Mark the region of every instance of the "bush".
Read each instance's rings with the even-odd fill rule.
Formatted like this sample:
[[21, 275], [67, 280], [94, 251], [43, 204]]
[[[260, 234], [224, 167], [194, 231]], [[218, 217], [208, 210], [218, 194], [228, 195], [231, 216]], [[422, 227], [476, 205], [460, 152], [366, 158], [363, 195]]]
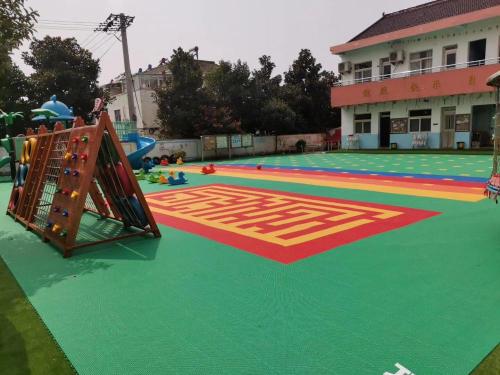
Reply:
[[306, 141], [304, 140], [298, 140], [295, 145], [297, 150], [297, 152], [304, 152], [305, 150], [306, 145]]
[[176, 160], [180, 157], [184, 160], [185, 160], [186, 156], [186, 152], [184, 151], [178, 151], [174, 153], [174, 156]]

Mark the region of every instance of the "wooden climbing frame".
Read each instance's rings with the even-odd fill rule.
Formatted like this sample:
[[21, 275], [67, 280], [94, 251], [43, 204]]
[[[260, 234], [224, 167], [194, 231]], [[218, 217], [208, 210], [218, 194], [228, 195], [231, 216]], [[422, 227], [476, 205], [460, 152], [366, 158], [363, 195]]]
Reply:
[[[140, 235], [152, 234], [156, 237], [160, 237], [160, 233], [107, 113], [103, 112], [97, 125], [85, 125], [81, 119], [77, 119], [71, 129], [65, 130], [62, 124], [56, 124], [53, 132], [49, 132], [43, 125], [36, 134], [28, 130], [23, 155], [27, 155], [19, 165], [17, 175], [21, 177], [15, 179], [7, 213], [26, 227], [42, 236], [43, 240], [51, 242], [62, 251], [65, 257], [70, 257], [74, 249], [78, 248]], [[118, 234], [108, 234], [97, 240], [83, 241], [77, 239], [82, 217], [86, 213], [95, 214], [98, 218], [122, 223], [126, 229]], [[26, 177], [22, 178], [22, 173], [27, 170]]]

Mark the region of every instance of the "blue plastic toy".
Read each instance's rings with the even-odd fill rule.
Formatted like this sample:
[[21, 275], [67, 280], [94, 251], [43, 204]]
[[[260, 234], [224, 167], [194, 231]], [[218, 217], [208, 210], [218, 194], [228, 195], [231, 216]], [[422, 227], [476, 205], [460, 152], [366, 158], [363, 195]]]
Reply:
[[147, 161], [145, 161], [143, 165], [143, 169], [146, 174], [155, 166], [154, 162], [151, 160]]
[[169, 185], [180, 185], [185, 184], [187, 183], [187, 179], [185, 179], [185, 173], [183, 172], [179, 172], [178, 177], [176, 180], [173, 176], [169, 176], [168, 179]]

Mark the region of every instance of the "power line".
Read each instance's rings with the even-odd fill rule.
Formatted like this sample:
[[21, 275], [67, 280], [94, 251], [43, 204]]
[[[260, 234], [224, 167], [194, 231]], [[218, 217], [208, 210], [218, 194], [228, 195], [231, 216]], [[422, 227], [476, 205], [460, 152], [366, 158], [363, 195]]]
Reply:
[[93, 31], [94, 34], [93, 35], [88, 41], [82, 44], [82, 47], [86, 48], [86, 46], [89, 46], [92, 42], [96, 40], [96, 38], [100, 35], [102, 35], [103, 34]]
[[113, 42], [105, 51], [98, 59], [99, 60], [101, 60], [111, 49], [118, 41], [118, 39], [114, 40]]
[[98, 33], [97, 36], [92, 42], [88, 43], [87, 44], [85, 47], [87, 49], [92, 49], [97, 45], [101, 43], [101, 42], [109, 37], [107, 34], [103, 33]]
[[37, 29], [46, 30], [52, 30], [71, 31], [88, 31], [93, 29], [91, 28], [84, 28], [64, 26], [50, 26], [40, 25], [36, 27]]
[[93, 31], [86, 36], [88, 37], [84, 37], [86, 38], [80, 43], [80, 46], [84, 45], [94, 34], [95, 32]]
[[112, 40], [114, 35], [110, 35], [112, 36], [109, 36], [101, 42], [96, 44], [91, 49], [92, 52], [95, 52], [101, 48], [105, 45], [111, 40]]
[[99, 25], [99, 22], [91, 21], [87, 21], [67, 20], [60, 20], [42, 19], [38, 19], [37, 22], [40, 23], [46, 23], [65, 24], [79, 24], [95, 26], [95, 25]]

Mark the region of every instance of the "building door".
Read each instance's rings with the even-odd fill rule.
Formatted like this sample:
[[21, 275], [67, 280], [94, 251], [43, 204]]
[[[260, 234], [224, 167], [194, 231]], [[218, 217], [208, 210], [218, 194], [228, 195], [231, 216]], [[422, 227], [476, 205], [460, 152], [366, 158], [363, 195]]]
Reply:
[[454, 148], [455, 133], [456, 111], [454, 107], [452, 108], [443, 108], [442, 112], [441, 133], [441, 148]]
[[496, 112], [496, 105], [478, 105], [472, 107], [472, 148], [485, 147], [493, 147], [492, 137], [494, 132], [495, 122], [494, 120]]
[[388, 148], [390, 144], [390, 112], [381, 112], [380, 114], [379, 129], [379, 147], [384, 148]]

